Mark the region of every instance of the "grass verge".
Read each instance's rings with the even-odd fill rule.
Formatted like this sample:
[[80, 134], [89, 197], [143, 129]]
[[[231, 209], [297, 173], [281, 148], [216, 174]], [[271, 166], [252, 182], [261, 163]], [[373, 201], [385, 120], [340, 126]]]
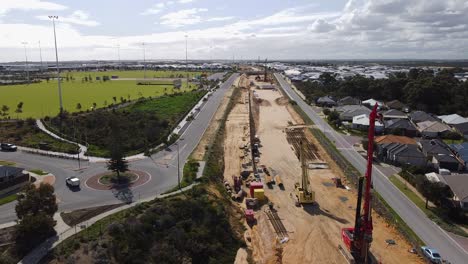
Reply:
[[0, 199], [0, 205], [6, 204], [16, 200], [17, 198], [17, 194], [12, 194], [5, 197], [1, 198]]
[[410, 189], [406, 187], [405, 183], [404, 183], [395, 176], [390, 176], [390, 181], [403, 193], [420, 209], [433, 221], [445, 230], [450, 232], [461, 236], [468, 237], [468, 234], [462, 229], [455, 224], [448, 221], [438, 215], [437, 208], [426, 208], [425, 203], [421, 198]]
[[31, 169], [33, 170], [28, 170], [31, 172], [40, 176], [48, 175], [50, 173], [41, 170], [39, 169]]
[[14, 162], [0, 160], [0, 165], [3, 166], [13, 166], [17, 164]]

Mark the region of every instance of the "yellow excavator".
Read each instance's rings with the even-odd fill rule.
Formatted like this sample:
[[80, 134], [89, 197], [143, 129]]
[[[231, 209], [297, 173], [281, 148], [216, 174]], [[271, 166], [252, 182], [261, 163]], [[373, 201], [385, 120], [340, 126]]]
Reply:
[[295, 186], [295, 192], [297, 199], [297, 205], [304, 204], [310, 204], [315, 202], [315, 192], [311, 191], [310, 184], [308, 176], [308, 166], [306, 160], [305, 154], [305, 150], [304, 149], [306, 144], [302, 143], [301, 141], [300, 148], [300, 160], [302, 172], [302, 183], [296, 183]]

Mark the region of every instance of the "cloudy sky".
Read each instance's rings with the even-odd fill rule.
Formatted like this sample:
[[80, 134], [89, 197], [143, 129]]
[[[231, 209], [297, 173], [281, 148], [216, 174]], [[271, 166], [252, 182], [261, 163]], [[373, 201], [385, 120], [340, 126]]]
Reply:
[[52, 22], [48, 19], [48, 15], [60, 16], [56, 24], [60, 60], [95, 59], [118, 59], [118, 46], [122, 59], [142, 59], [144, 42], [147, 59], [179, 59], [185, 57], [185, 36], [187, 36], [190, 59], [247, 59], [267, 58], [276, 59], [468, 59], [468, 0], [270, 0], [126, 0], [0, 0], [0, 61], [24, 61], [24, 42], [30, 60], [39, 61], [39, 41], [42, 48], [43, 59], [54, 60]]

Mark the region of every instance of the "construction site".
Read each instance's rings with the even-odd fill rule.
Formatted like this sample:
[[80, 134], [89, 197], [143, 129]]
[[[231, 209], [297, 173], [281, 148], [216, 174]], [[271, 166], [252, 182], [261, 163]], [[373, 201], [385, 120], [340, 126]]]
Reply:
[[[228, 116], [226, 123], [226, 131], [224, 145], [224, 157], [225, 161], [224, 184], [233, 201], [244, 213], [246, 231], [244, 236], [255, 263], [365, 263], [360, 259], [352, 259], [359, 250], [370, 252], [367, 263], [399, 263], [403, 258], [405, 263], [425, 263], [422, 259], [412, 252], [412, 246], [391, 226], [381, 217], [371, 210], [364, 216], [371, 220], [372, 240], [368, 236], [367, 231], [361, 228], [368, 226], [361, 216], [356, 215], [361, 209], [357, 210], [358, 190], [347, 183], [343, 173], [315, 139], [302, 119], [294, 110], [289, 101], [278, 88], [270, 74], [266, 72], [255, 73], [250, 72], [242, 75], [238, 83], [242, 91], [242, 95]], [[354, 231], [355, 223], [361, 224], [354, 235], [349, 236], [349, 231]], [[362, 241], [358, 241], [359, 237], [363, 237]], [[369, 202], [363, 199], [361, 203]], [[359, 196], [366, 198], [365, 194]]]

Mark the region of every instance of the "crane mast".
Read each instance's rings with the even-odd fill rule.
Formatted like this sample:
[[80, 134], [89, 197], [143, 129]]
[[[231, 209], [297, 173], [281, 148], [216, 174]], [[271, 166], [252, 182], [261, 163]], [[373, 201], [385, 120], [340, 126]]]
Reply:
[[[356, 263], [363, 263], [367, 264], [369, 260], [369, 250], [372, 239], [372, 234], [373, 228], [371, 212], [371, 204], [372, 194], [371, 196], [372, 180], [373, 152], [375, 128], [375, 123], [377, 116], [377, 104], [375, 104], [369, 117], [368, 143], [367, 154], [367, 165], [365, 177], [360, 177], [358, 181], [358, 196], [356, 210], [355, 225], [351, 228], [342, 228], [342, 237], [343, 241], [350, 252]], [[361, 215], [361, 206], [362, 198], [364, 198], [364, 202]], [[365, 186], [363, 191], [364, 180], [365, 182]]]

